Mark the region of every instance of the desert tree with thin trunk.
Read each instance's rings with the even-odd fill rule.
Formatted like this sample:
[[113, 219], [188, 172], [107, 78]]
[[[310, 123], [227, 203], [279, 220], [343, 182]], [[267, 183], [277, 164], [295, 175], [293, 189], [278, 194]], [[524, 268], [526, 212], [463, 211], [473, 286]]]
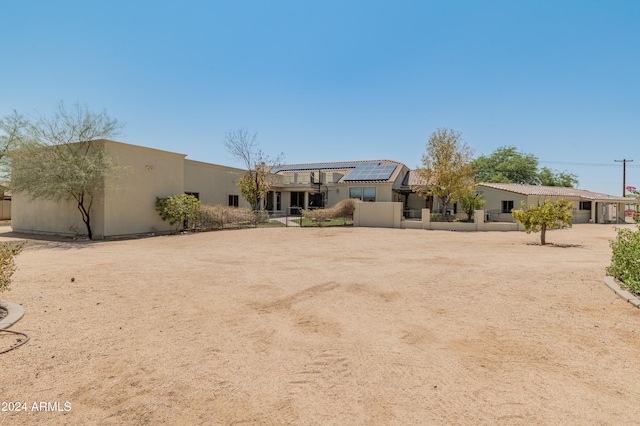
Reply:
[[536, 232], [540, 232], [541, 236], [541, 245], [546, 245], [546, 233], [547, 229], [551, 229], [565, 227], [572, 227], [572, 213], [573, 203], [565, 199], [561, 199], [554, 201], [548, 199], [538, 205], [530, 205], [528, 208], [524, 200], [521, 204], [521, 209], [517, 210], [512, 210], [512, 216], [524, 225], [526, 233]]
[[225, 146], [233, 158], [242, 162], [246, 170], [245, 174], [237, 183], [243, 198], [249, 202], [253, 210], [258, 210], [262, 209], [268, 193], [273, 185], [274, 179], [271, 173], [271, 169], [281, 164], [285, 155], [281, 153], [275, 157], [271, 157], [267, 155], [260, 149], [257, 140], [257, 133], [251, 134], [245, 129], [241, 128], [226, 133], [225, 138]]
[[430, 137], [427, 143], [426, 152], [422, 159], [422, 167], [417, 169], [418, 174], [424, 179], [425, 184], [412, 186], [412, 190], [423, 197], [436, 196], [442, 201], [442, 213], [445, 213], [446, 208], [456, 194], [465, 194], [474, 189], [474, 170], [471, 165], [472, 157], [472, 150], [462, 139], [461, 133], [450, 129], [438, 128]]
[[118, 135], [122, 125], [115, 119], [108, 116], [106, 112], [96, 113], [78, 104], [68, 110], [62, 102], [52, 116], [40, 115], [28, 122], [25, 133], [22, 137], [19, 149], [11, 152], [12, 168], [10, 187], [14, 193], [26, 193], [33, 199], [41, 199], [55, 201], [74, 201], [85, 225], [89, 239], [93, 238], [91, 223], [92, 207], [97, 197], [104, 193], [108, 178], [115, 177], [124, 171], [124, 167], [119, 166], [106, 151], [103, 141]]
[[0, 120], [0, 179], [2, 179], [1, 185], [9, 180], [10, 180], [10, 158], [9, 153], [19, 147], [21, 143], [25, 138], [25, 133], [28, 122], [25, 118], [14, 110], [12, 114], [1, 119]]

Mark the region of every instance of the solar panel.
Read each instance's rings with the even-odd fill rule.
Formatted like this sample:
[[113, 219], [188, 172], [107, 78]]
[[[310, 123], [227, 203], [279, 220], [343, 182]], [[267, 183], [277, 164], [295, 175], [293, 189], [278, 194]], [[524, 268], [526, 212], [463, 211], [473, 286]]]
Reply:
[[291, 171], [333, 169], [353, 169], [342, 179], [345, 181], [383, 180], [388, 180], [396, 168], [396, 165], [387, 165], [381, 166], [379, 162], [361, 162], [359, 163], [321, 163], [294, 165], [289, 166], [285, 165], [272, 169], [272, 173], [276, 173], [282, 171]]
[[345, 177], [344, 181], [376, 180], [387, 180], [393, 173], [396, 167], [395, 165], [380, 166], [379, 163], [364, 163], [367, 165], [358, 166]]
[[291, 171], [308, 170], [329, 169], [333, 169], [356, 168], [361, 163], [312, 163], [314, 164], [292, 165], [285, 165], [278, 167], [272, 169], [272, 173], [276, 173], [280, 171]]

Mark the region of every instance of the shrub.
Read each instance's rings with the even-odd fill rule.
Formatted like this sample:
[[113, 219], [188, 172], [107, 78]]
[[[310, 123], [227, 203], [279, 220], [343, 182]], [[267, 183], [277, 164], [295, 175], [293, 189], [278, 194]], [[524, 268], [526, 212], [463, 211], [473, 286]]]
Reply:
[[201, 205], [194, 219], [189, 222], [189, 228], [197, 230], [204, 231], [223, 228], [224, 224], [223, 213], [216, 206], [206, 205]]
[[331, 208], [311, 210], [302, 210], [302, 216], [315, 221], [324, 221], [336, 218], [352, 217], [355, 210], [355, 199], [346, 199], [341, 201]]
[[199, 213], [200, 207], [200, 201], [192, 195], [184, 194], [178, 194], [170, 197], [156, 197], [156, 209], [163, 221], [169, 221], [169, 225], [176, 225], [176, 232], [180, 227], [180, 226], [190, 221], [194, 221]]
[[193, 219], [189, 221], [189, 229], [204, 231], [242, 225], [269, 222], [268, 212], [264, 211], [253, 211], [247, 208], [242, 208], [219, 205], [201, 205], [197, 213]]
[[611, 242], [612, 254], [611, 264], [606, 270], [607, 274], [611, 275], [622, 282], [621, 287], [625, 288], [637, 294], [640, 294], [640, 227], [635, 230], [624, 228], [618, 229], [616, 240]]
[[629, 209], [628, 208], [625, 212], [626, 216], [628, 216], [632, 218], [635, 223], [640, 223], [640, 215], [636, 211]]
[[24, 243], [16, 244], [0, 243], [0, 293], [8, 290], [11, 283], [11, 279], [16, 269], [15, 258], [23, 250]]
[[433, 213], [435, 214], [430, 214], [430, 221], [433, 222], [454, 222], [455, 218], [455, 216], [450, 214], [443, 214]]

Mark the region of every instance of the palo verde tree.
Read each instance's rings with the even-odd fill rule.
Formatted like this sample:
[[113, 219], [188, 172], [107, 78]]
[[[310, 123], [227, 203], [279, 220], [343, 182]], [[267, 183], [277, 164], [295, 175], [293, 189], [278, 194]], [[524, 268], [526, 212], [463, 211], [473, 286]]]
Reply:
[[474, 171], [471, 165], [472, 149], [461, 139], [461, 133], [450, 129], [439, 128], [430, 137], [427, 143], [426, 152], [422, 159], [423, 167], [417, 169], [418, 174], [424, 179], [425, 184], [412, 187], [413, 191], [425, 197], [436, 196], [442, 201], [442, 213], [444, 213], [447, 206], [456, 194], [465, 194], [470, 192], [474, 186]]
[[106, 112], [94, 113], [85, 106], [76, 105], [71, 109], [67, 109], [61, 101], [53, 116], [41, 115], [28, 123], [19, 148], [11, 153], [12, 169], [10, 187], [14, 193], [24, 192], [34, 199], [42, 199], [56, 201], [74, 201], [85, 225], [89, 239], [93, 238], [91, 223], [92, 206], [96, 198], [104, 192], [108, 178], [117, 176], [123, 169], [117, 165], [106, 151], [104, 145], [100, 140], [110, 138], [118, 134], [122, 126], [117, 120], [109, 117]]
[[524, 225], [526, 233], [537, 232], [541, 232], [541, 245], [546, 245], [546, 229], [560, 228], [565, 226], [572, 227], [572, 213], [573, 203], [565, 199], [560, 199], [554, 202], [548, 199], [543, 203], [537, 206], [533, 205], [528, 207], [524, 201], [521, 204], [521, 209], [517, 210], [512, 210], [512, 216]]
[[257, 136], [256, 132], [252, 135], [246, 130], [242, 128], [225, 133], [225, 145], [229, 153], [236, 159], [242, 161], [247, 171], [245, 174], [237, 183], [243, 198], [249, 202], [253, 210], [261, 210], [266, 200], [267, 195], [273, 184], [273, 182], [270, 170], [275, 167], [281, 164], [284, 156], [282, 152], [274, 158], [267, 155], [258, 148]]
[[0, 119], [0, 177], [4, 183], [10, 179], [10, 160], [9, 153], [17, 148], [25, 138], [25, 132], [27, 125], [26, 119], [15, 111], [10, 115]]

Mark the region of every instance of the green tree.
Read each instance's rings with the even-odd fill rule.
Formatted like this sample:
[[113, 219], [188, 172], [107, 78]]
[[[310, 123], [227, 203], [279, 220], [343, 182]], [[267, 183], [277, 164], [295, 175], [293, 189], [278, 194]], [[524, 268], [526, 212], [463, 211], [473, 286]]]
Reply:
[[157, 197], [155, 205], [158, 212], [163, 221], [168, 221], [171, 226], [176, 225], [176, 232], [187, 223], [190, 221], [194, 221], [198, 218], [201, 205], [200, 201], [195, 196], [188, 194], [178, 194], [170, 197]]
[[456, 201], [467, 215], [467, 220], [471, 221], [473, 217], [474, 211], [482, 208], [485, 204], [484, 194], [477, 194], [474, 189], [470, 191], [462, 194], [455, 195], [455, 203]]
[[263, 208], [266, 201], [266, 197], [273, 184], [273, 177], [270, 172], [271, 169], [281, 164], [284, 156], [281, 152], [277, 157], [270, 157], [258, 148], [257, 133], [252, 135], [246, 130], [242, 128], [225, 133], [225, 146], [230, 154], [236, 159], [242, 161], [247, 171], [237, 184], [244, 199], [250, 203], [253, 210], [259, 210]]
[[528, 207], [524, 201], [521, 204], [521, 209], [517, 210], [512, 210], [512, 216], [524, 225], [526, 233], [537, 232], [541, 232], [541, 245], [546, 245], [546, 233], [547, 229], [561, 228], [565, 226], [572, 227], [572, 222], [571, 224], [573, 203], [563, 199], [552, 201], [548, 199], [543, 203], [537, 206], [533, 205]]
[[481, 182], [504, 183], [539, 184], [538, 175], [538, 160], [534, 155], [521, 153], [513, 146], [504, 146], [497, 149], [489, 156], [481, 156], [472, 161], [472, 165], [476, 171], [476, 181]]
[[0, 178], [3, 183], [10, 179], [10, 168], [9, 153], [17, 148], [25, 138], [25, 131], [28, 123], [26, 119], [15, 111], [10, 115], [0, 119]]
[[539, 175], [540, 184], [546, 186], [571, 187], [575, 187], [578, 183], [577, 175], [566, 172], [562, 172], [554, 171], [546, 167], [540, 168]]
[[492, 154], [486, 156], [483, 155], [473, 160], [472, 165], [476, 171], [475, 182], [512, 183], [552, 186], [575, 187], [578, 183], [577, 176], [568, 172], [560, 172], [552, 170], [546, 167], [539, 169], [538, 158], [532, 154], [528, 154], [518, 151], [516, 147], [512, 146], [505, 146], [497, 148]]
[[439, 128], [430, 137], [426, 147], [426, 153], [422, 159], [423, 167], [416, 170], [424, 180], [426, 184], [413, 186], [412, 190], [425, 198], [429, 196], [437, 196], [442, 201], [442, 214], [455, 194], [463, 194], [469, 191], [469, 188], [473, 188], [473, 182], [474, 170], [471, 165], [472, 151], [462, 140], [461, 133], [450, 129]]
[[93, 238], [91, 223], [92, 207], [96, 198], [105, 192], [108, 179], [121, 173], [124, 169], [116, 164], [106, 151], [101, 139], [108, 139], [118, 134], [122, 126], [117, 120], [109, 117], [106, 112], [96, 113], [89, 111], [87, 107], [76, 104], [73, 109], [67, 110], [61, 102], [56, 112], [50, 117], [41, 115], [34, 121], [28, 123], [19, 148], [11, 153], [12, 169], [10, 187], [14, 193], [24, 192], [34, 199], [43, 199], [55, 201], [71, 200], [75, 202], [85, 224], [89, 239]]

